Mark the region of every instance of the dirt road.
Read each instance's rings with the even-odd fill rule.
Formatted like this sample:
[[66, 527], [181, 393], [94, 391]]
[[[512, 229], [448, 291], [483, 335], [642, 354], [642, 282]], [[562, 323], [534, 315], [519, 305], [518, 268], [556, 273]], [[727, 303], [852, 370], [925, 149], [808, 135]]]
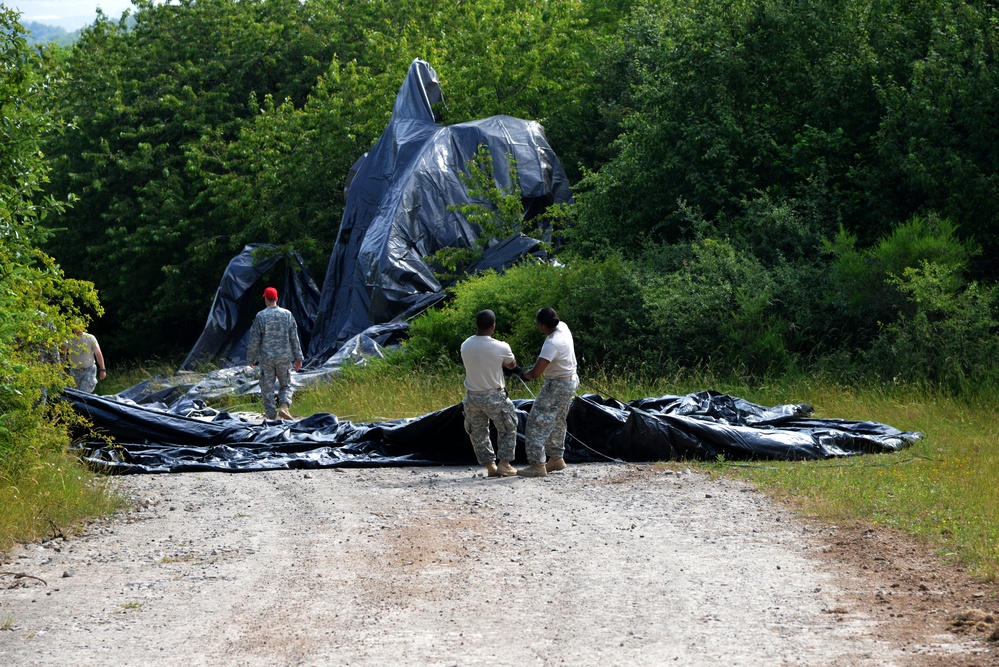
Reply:
[[991, 620], [977, 624], [979, 632], [961, 635], [947, 631], [949, 610], [966, 604], [989, 608], [996, 592], [933, 578], [938, 569], [919, 553], [901, 570], [873, 544], [843, 548], [864, 535], [806, 523], [743, 484], [649, 466], [604, 464], [573, 466], [544, 480], [486, 479], [474, 468], [399, 468], [122, 477], [123, 488], [135, 498], [137, 510], [114, 520], [91, 525], [83, 536], [29, 545], [4, 554], [0, 587], [0, 665], [677, 665], [714, 667], [738, 665], [988, 665], [996, 656], [983, 634]]

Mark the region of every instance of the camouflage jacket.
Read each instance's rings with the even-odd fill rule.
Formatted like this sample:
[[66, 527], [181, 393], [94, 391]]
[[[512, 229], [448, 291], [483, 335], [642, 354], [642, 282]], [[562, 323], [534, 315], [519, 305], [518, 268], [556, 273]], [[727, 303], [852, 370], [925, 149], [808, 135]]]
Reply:
[[251, 327], [247, 350], [247, 362], [251, 364], [266, 362], [304, 360], [297, 329], [297, 324], [291, 312], [277, 306], [265, 308], [258, 312]]

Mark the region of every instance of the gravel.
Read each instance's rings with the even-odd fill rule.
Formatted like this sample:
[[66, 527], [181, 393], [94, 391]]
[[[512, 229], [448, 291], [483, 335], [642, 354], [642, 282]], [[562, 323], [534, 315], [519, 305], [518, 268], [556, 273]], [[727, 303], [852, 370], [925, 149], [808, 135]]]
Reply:
[[81, 536], [26, 545], [0, 556], [0, 665], [565, 665], [586, 666], [673, 664], [712, 667], [740, 665], [913, 665], [916, 656], [970, 655], [973, 640], [940, 633], [904, 646], [883, 631], [881, 619], [856, 602], [869, 582], [822, 555], [837, 527], [808, 524], [743, 483], [657, 466], [595, 464], [572, 466], [545, 479], [489, 478], [469, 467], [293, 470], [242, 474], [211, 473], [120, 477], [121, 488], [135, 500], [134, 511], [88, 526]]

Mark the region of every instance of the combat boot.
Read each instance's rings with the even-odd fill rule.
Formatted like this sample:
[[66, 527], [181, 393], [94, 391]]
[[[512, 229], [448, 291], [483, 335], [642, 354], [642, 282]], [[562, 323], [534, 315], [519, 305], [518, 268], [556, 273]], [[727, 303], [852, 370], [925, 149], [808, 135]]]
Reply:
[[541, 463], [537, 464], [533, 464], [525, 468], [523, 468], [517, 471], [517, 475], [523, 477], [546, 477], [547, 475], [546, 464]]
[[292, 420], [293, 418], [290, 413], [290, 407], [287, 403], [282, 403], [279, 408], [278, 417], [285, 420]]
[[492, 461], [485, 465], [486, 472], [488, 477], [495, 477], [499, 476], [497, 469], [497, 464]]
[[549, 459], [545, 466], [547, 472], [560, 471], [566, 469], [566, 464], [563, 457], [558, 457]]
[[516, 476], [518, 474], [516, 469], [507, 461], [500, 460], [497, 466], [497, 476], [504, 477]]

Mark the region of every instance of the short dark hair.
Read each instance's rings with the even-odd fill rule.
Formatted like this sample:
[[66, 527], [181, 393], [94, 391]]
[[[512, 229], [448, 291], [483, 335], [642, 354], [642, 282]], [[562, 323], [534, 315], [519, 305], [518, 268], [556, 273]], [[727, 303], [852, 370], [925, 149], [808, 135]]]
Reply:
[[496, 317], [493, 311], [486, 309], [478, 313], [476, 317], [476, 325], [479, 330], [485, 330], [495, 325], [496, 321]]
[[552, 307], [544, 307], [538, 310], [536, 317], [536, 322], [553, 329], [560, 323], [557, 313]]

